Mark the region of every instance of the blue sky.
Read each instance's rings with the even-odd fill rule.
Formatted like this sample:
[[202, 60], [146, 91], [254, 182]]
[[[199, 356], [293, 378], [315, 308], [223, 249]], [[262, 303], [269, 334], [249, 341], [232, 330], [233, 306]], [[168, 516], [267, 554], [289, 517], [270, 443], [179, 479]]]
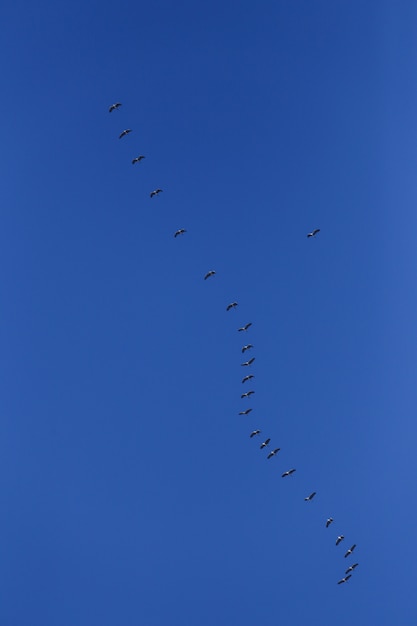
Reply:
[[[417, 8], [414, 2], [306, 0], [252, 3], [218, 2], [44, 2], [15, 2], [2, 7], [0, 48], [3, 60], [2, 224], [0, 238], [2, 290], [0, 464], [2, 511], [0, 518], [1, 623], [5, 626], [139, 625], [252, 625], [271, 620], [295, 626], [313, 623], [404, 625], [415, 624], [416, 500], [416, 244], [417, 90], [415, 85]], [[241, 399], [243, 368], [242, 344], [254, 343], [251, 387], [256, 392], [250, 401]], [[248, 434], [257, 427], [281, 452], [271, 461]], [[360, 562], [348, 585], [336, 585], [350, 562]], [[350, 560], [342, 556], [353, 542], [358, 546]], [[244, 337], [236, 329], [249, 321], [253, 324]], [[322, 229], [314, 241], [305, 237], [312, 228]], [[281, 480], [283, 470], [297, 468], [293, 477]], [[133, 167], [130, 160], [140, 153], [147, 158]], [[109, 114], [109, 104], [122, 101], [121, 109]], [[134, 131], [120, 141], [117, 136], [125, 127]], [[148, 196], [157, 186], [165, 190], [155, 199]], [[218, 273], [206, 282], [202, 278], [210, 268]], [[314, 489], [317, 498], [307, 504], [303, 499]], [[226, 313], [227, 303], [237, 300], [238, 308]], [[324, 524], [329, 514], [336, 520], [328, 530]], [[347, 539], [335, 548], [338, 533]], [[188, 231], [174, 240], [178, 227]]]

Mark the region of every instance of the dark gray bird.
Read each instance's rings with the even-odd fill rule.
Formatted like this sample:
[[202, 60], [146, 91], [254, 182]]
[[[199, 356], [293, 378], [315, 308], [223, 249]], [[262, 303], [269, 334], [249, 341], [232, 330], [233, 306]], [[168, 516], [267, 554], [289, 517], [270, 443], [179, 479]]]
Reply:
[[358, 565], [360, 563], [356, 563], [352, 565], [346, 570], [345, 574], [349, 574], [350, 572], [354, 571], [354, 570]]
[[243, 378], [241, 382], [244, 383], [254, 378], [254, 376], [255, 375], [252, 374], [248, 375]]
[[213, 270], [211, 270], [204, 276], [204, 280], [208, 279], [210, 277], [215, 275], [217, 273]]
[[283, 473], [282, 476], [283, 478], [289, 476], [293, 474], [296, 470], [294, 467], [293, 469], [291, 469]]
[[241, 366], [249, 366], [254, 362], [255, 358], [256, 357], [252, 357], [251, 359], [241, 364]]
[[178, 229], [174, 234], [174, 238], [187, 232], [185, 229]]
[[243, 345], [241, 352], [242, 350], [242, 354], [243, 353], [248, 350], [254, 347], [253, 344], [248, 344], [244, 346]]
[[252, 324], [251, 322], [249, 323], [248, 323], [244, 326], [238, 329], [239, 332], [246, 331], [247, 331]]
[[132, 164], [135, 164], [139, 162], [145, 158], [145, 156], [143, 155], [138, 155], [140, 156], [136, 157], [132, 160]]
[[261, 432], [261, 430], [255, 430], [250, 433], [250, 438], [254, 438], [252, 437], [259, 435]]
[[337, 584], [341, 584], [347, 582], [351, 576], [351, 574], [350, 574], [346, 576], [340, 580], [339, 580]]
[[159, 188], [157, 189], [156, 189], [150, 193], [150, 197], [152, 198], [152, 197], [156, 196], [162, 192], [163, 192], [163, 190]]
[[238, 305], [238, 303], [237, 302], [233, 302], [229, 304], [226, 309], [228, 311], [237, 307]]
[[268, 438], [260, 445], [260, 449], [262, 449], [267, 446], [268, 446], [271, 439], [269, 438]]
[[239, 412], [239, 415], [247, 415], [253, 410], [250, 408], [248, 409], [247, 409], [244, 411]]
[[314, 229], [313, 231], [307, 234], [307, 238], [315, 237], [320, 231], [320, 229]]
[[326, 527], [327, 529], [334, 520], [333, 519], [333, 518], [329, 517], [326, 521]]
[[306, 501], [310, 501], [315, 497], [316, 493], [317, 492], [313, 492], [307, 497], [303, 499]]
[[241, 398], [248, 398], [256, 392], [253, 390], [251, 390], [245, 393], [241, 394]]
[[349, 550], [348, 549], [344, 556], [345, 558], [351, 555], [353, 552], [356, 546], [356, 544], [353, 544]]
[[111, 113], [112, 111], [117, 110], [121, 105], [122, 107], [122, 103], [118, 102], [113, 104], [109, 107], [109, 112]]
[[267, 455], [267, 459], [269, 459], [276, 455], [280, 450], [280, 448], [277, 448], [273, 450]]
[[125, 136], [131, 132], [132, 132], [132, 129], [125, 129], [124, 132], [123, 130], [119, 136], [119, 139]]
[[342, 541], [344, 540], [344, 536], [342, 535], [341, 535], [337, 537], [336, 542], [336, 546], [338, 546], [341, 542]]

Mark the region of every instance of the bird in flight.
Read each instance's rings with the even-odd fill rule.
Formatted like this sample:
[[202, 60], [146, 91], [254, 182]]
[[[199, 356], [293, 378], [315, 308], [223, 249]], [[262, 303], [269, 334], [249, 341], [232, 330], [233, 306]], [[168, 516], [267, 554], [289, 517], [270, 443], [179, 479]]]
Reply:
[[348, 549], [344, 556], [345, 558], [351, 555], [353, 552], [356, 546], [356, 544], [353, 544], [349, 550]]
[[252, 357], [252, 358], [245, 362], [240, 365], [242, 366], [249, 366], [254, 362], [255, 358], [256, 357]]
[[256, 392], [253, 390], [251, 390], [245, 393], [241, 394], [241, 398], [248, 398]]
[[346, 570], [345, 574], [349, 574], [350, 572], [354, 571], [354, 570], [358, 565], [360, 563], [356, 563], [352, 565]]
[[344, 536], [343, 535], [339, 535], [336, 540], [336, 545], [337, 547], [344, 538]]
[[248, 375], [243, 378], [241, 382], [244, 383], [249, 380], [253, 379], [254, 377], [254, 375], [252, 374], [250, 374]]
[[112, 111], [117, 110], [121, 105], [122, 107], [122, 103], [118, 102], [113, 104], [109, 107], [109, 112], [111, 113]]
[[262, 449], [267, 446], [268, 446], [271, 439], [269, 438], [268, 438], [260, 445], [260, 449]]
[[208, 279], [210, 277], [215, 275], [217, 273], [213, 270], [208, 271], [204, 277], [204, 280]]
[[313, 492], [307, 497], [303, 499], [306, 501], [310, 501], [315, 497], [316, 493], [317, 492]]
[[143, 155], [138, 155], [140, 156], [136, 157], [132, 160], [132, 164], [135, 164], [139, 162], [145, 158], [145, 156]]
[[254, 438], [253, 437], [258, 435], [262, 432], [259, 430], [255, 430], [250, 433], [250, 438]]
[[119, 136], [119, 139], [125, 136], [131, 132], [132, 132], [132, 129], [127, 129], [123, 130]]
[[248, 350], [254, 347], [253, 344], [248, 344], [242, 347], [242, 353], [243, 353]]
[[178, 229], [174, 234], [174, 238], [187, 232], [185, 229]]
[[326, 521], [326, 527], [327, 529], [334, 520], [333, 519], [333, 518], [329, 517]]
[[277, 448], [273, 450], [267, 455], [267, 459], [269, 459], [276, 455], [280, 450], [280, 448]]
[[252, 324], [250, 321], [249, 323], [248, 323], [244, 326], [238, 329], [239, 332], [246, 331], [247, 331]]
[[291, 469], [283, 473], [282, 476], [283, 478], [289, 476], [293, 474], [296, 470], [294, 467], [293, 469]]
[[316, 236], [320, 231], [320, 229], [314, 229], [313, 231], [307, 234], [307, 238], [311, 238]]
[[339, 580], [337, 584], [341, 584], [347, 582], [351, 576], [351, 574], [350, 574], [346, 576], [340, 580]]
[[233, 302], [229, 304], [226, 309], [228, 311], [237, 307], [238, 305], [238, 303], [237, 302]]
[[163, 192], [163, 190], [159, 188], [157, 189], [156, 189], [150, 193], [150, 197], [152, 198], [152, 197], [156, 196], [162, 192]]
[[250, 408], [248, 409], [247, 409], [244, 411], [239, 412], [239, 415], [247, 415], [253, 410]]

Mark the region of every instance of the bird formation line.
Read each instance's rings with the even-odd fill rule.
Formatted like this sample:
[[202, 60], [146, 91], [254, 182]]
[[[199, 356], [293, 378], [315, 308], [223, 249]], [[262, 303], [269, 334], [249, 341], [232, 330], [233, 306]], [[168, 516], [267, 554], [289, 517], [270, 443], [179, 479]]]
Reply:
[[[338, 586], [348, 582], [359, 563], [355, 563], [346, 569], [343, 577], [337, 581]], [[278, 447], [269, 451], [266, 457], [268, 460], [278, 455], [282, 448]], [[318, 227], [307, 233], [307, 239], [315, 239], [320, 230]], [[285, 471], [281, 475], [282, 479], [292, 476], [296, 471], [295, 467]], [[110, 113], [119, 110], [122, 105], [120, 102], [116, 102], [108, 108]], [[249, 322], [237, 329], [238, 332], [247, 332], [252, 326], [252, 322]], [[239, 302], [233, 301], [226, 306], [226, 311], [236, 310]], [[240, 395], [241, 399], [251, 398], [255, 393], [255, 390], [250, 390]], [[268, 447], [271, 441], [271, 437], [267, 437], [259, 446], [260, 450]], [[141, 154], [133, 158], [131, 162], [134, 165], [140, 162], [147, 157]], [[150, 192], [150, 198], [154, 198], [163, 192], [162, 188], [157, 188]], [[354, 544], [344, 553], [344, 558], [348, 558], [356, 548], [356, 544]], [[248, 367], [254, 363], [256, 357], [252, 356], [248, 361], [241, 363], [241, 366]], [[216, 270], [210, 270], [202, 277], [206, 280], [216, 275]], [[184, 234], [188, 231], [183, 228], [179, 228], [174, 234], [174, 239]], [[127, 128], [119, 134], [119, 140], [132, 132], [132, 128]], [[314, 491], [304, 498], [304, 501], [311, 502], [318, 493]], [[250, 432], [249, 436], [251, 439], [260, 435], [262, 430], [256, 429]], [[253, 344], [249, 343], [240, 348], [242, 353], [254, 348]], [[239, 412], [240, 416], [248, 416], [254, 409], [248, 408]], [[245, 383], [254, 378], [254, 374], [247, 374], [240, 382]], [[344, 540], [344, 535], [338, 535], [336, 539], [336, 547]], [[327, 529], [334, 521], [333, 517], [328, 517], [325, 523]]]

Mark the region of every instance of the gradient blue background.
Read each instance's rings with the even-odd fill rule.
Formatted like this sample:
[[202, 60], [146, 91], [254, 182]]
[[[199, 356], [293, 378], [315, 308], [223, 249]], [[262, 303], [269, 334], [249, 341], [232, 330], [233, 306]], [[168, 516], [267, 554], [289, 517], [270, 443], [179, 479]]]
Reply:
[[[0, 572], [0, 619], [2, 626], [214, 625], [317, 624], [398, 626], [417, 624], [416, 529], [416, 339], [417, 4], [412, 1], [314, 0], [174, 2], [16, 1], [1, 7], [2, 112], [0, 265], [1, 269]], [[241, 401], [241, 345], [253, 342], [254, 399]], [[248, 433], [258, 427], [282, 452], [269, 462]], [[348, 564], [341, 554], [354, 542], [359, 566], [347, 585], [336, 585]], [[249, 320], [254, 324], [243, 338], [235, 329]], [[282, 481], [281, 472], [296, 466], [295, 476]], [[141, 152], [147, 158], [133, 168], [130, 160]], [[333, 542], [341, 531], [347, 539], [337, 550]], [[306, 240], [307, 231], [322, 228], [316, 240]], [[109, 116], [108, 106], [117, 100], [124, 105]], [[226, 304], [237, 299], [239, 309], [226, 313]], [[151, 200], [148, 192], [162, 186], [164, 193]], [[175, 240], [172, 233], [181, 226], [189, 232]], [[314, 489], [318, 496], [309, 504], [302, 499]], [[129, 126], [134, 132], [119, 141], [118, 134]], [[245, 418], [237, 413], [250, 405], [254, 411]], [[324, 521], [331, 514], [336, 522], [326, 531]], [[209, 268], [218, 274], [204, 282]]]

